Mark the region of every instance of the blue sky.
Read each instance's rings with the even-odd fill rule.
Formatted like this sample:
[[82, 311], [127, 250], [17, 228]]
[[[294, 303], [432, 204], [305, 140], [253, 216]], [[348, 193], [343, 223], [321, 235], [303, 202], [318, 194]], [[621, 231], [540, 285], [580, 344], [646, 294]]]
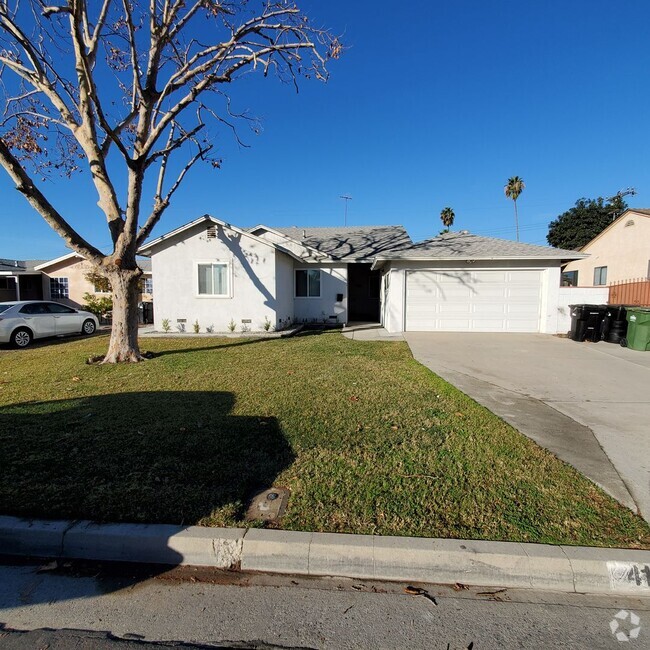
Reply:
[[[222, 169], [196, 168], [154, 232], [157, 236], [207, 212], [243, 227], [261, 222], [276, 226], [342, 225], [345, 206], [339, 195], [350, 194], [348, 225], [403, 224], [415, 240], [433, 236], [441, 230], [440, 209], [450, 205], [457, 213], [454, 228], [514, 240], [513, 203], [502, 195], [508, 176], [521, 175], [527, 187], [518, 201], [522, 241], [544, 244], [548, 223], [581, 197], [607, 196], [632, 185], [639, 193], [628, 201], [637, 207], [650, 207], [650, 169], [648, 163], [650, 88], [650, 4], [647, 0], [522, 2], [491, 0], [416, 1], [397, 4], [382, 1], [310, 0], [300, 3], [316, 21], [341, 34], [348, 48], [341, 60], [332, 63], [329, 83], [302, 81], [299, 93], [275, 80], [249, 77], [229, 89], [235, 109], [248, 109], [262, 120], [263, 132], [256, 136], [242, 127], [241, 136], [252, 147], [240, 149], [226, 130], [215, 137], [224, 163]], [[61, 241], [13, 188], [4, 170], [0, 170], [0, 258], [51, 258], [66, 252]], [[106, 249], [110, 240], [86, 175], [74, 179], [54, 178], [41, 185], [57, 208], [97, 245]]]

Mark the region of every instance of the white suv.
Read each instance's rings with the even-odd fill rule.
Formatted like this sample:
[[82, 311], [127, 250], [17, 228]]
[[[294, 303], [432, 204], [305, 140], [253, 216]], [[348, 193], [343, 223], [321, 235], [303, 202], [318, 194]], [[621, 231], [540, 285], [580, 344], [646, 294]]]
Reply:
[[26, 347], [35, 339], [72, 334], [83, 334], [90, 335], [95, 332], [99, 324], [95, 315], [89, 312], [75, 309], [57, 302], [37, 301], [14, 301], [0, 303], [0, 343], [11, 343], [15, 346], [21, 348]]

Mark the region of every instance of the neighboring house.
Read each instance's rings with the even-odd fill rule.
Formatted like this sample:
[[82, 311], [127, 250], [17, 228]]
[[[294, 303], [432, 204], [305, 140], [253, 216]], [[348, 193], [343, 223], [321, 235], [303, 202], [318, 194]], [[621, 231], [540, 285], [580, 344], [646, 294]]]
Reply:
[[26, 260], [0, 259], [0, 301], [27, 300], [33, 299], [38, 300], [43, 299], [43, 286], [42, 273], [34, 268], [45, 260]]
[[615, 282], [637, 279], [650, 279], [650, 209], [628, 209], [579, 251], [588, 255], [587, 259], [573, 261], [566, 265], [563, 271], [563, 284], [582, 287], [605, 286]]
[[334, 228], [272, 228], [260, 225], [246, 231], [206, 215], [144, 245], [138, 253], [152, 258], [152, 272], [156, 282], [155, 325], [159, 330], [165, 318], [175, 327], [199, 322], [199, 327], [225, 331], [231, 321], [239, 329], [261, 330], [267, 320], [277, 329], [293, 322], [335, 321], [341, 323], [356, 321], [380, 322], [390, 331], [469, 331], [558, 332], [558, 316], [564, 308], [560, 296], [560, 272], [562, 263], [585, 256], [580, 253], [471, 235], [467, 232], [446, 234], [414, 245], [402, 226]]
[[[101, 291], [84, 277], [92, 270], [92, 265], [76, 253], [70, 253], [52, 260], [0, 260], [0, 301], [21, 300], [53, 300], [78, 308], [84, 305], [84, 294], [109, 295]], [[147, 259], [138, 261], [144, 272], [141, 302], [147, 303], [152, 301], [151, 261]]]

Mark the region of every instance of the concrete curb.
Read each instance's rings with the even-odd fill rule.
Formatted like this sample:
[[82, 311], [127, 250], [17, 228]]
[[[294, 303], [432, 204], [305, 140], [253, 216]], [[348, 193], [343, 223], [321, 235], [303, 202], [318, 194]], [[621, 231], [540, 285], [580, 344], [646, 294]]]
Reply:
[[0, 554], [203, 566], [259, 572], [413, 582], [520, 588], [569, 592], [650, 596], [650, 551], [479, 541], [300, 532], [260, 529], [214, 528], [132, 524], [99, 524], [87, 521], [42, 521], [0, 516]]

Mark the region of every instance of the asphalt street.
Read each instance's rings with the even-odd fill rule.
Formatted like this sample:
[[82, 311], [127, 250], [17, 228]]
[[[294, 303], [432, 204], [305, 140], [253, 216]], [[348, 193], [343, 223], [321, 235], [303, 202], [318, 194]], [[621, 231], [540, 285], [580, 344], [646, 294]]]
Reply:
[[456, 584], [451, 586], [373, 582], [339, 579], [269, 576], [184, 567], [173, 569], [85, 563], [33, 563], [6, 559], [0, 568], [0, 644], [3, 649], [67, 649], [114, 648], [118, 650], [152, 647], [313, 648], [428, 648], [445, 650], [491, 648], [647, 648], [650, 644], [650, 598], [598, 596], [517, 590], [502, 590]]

